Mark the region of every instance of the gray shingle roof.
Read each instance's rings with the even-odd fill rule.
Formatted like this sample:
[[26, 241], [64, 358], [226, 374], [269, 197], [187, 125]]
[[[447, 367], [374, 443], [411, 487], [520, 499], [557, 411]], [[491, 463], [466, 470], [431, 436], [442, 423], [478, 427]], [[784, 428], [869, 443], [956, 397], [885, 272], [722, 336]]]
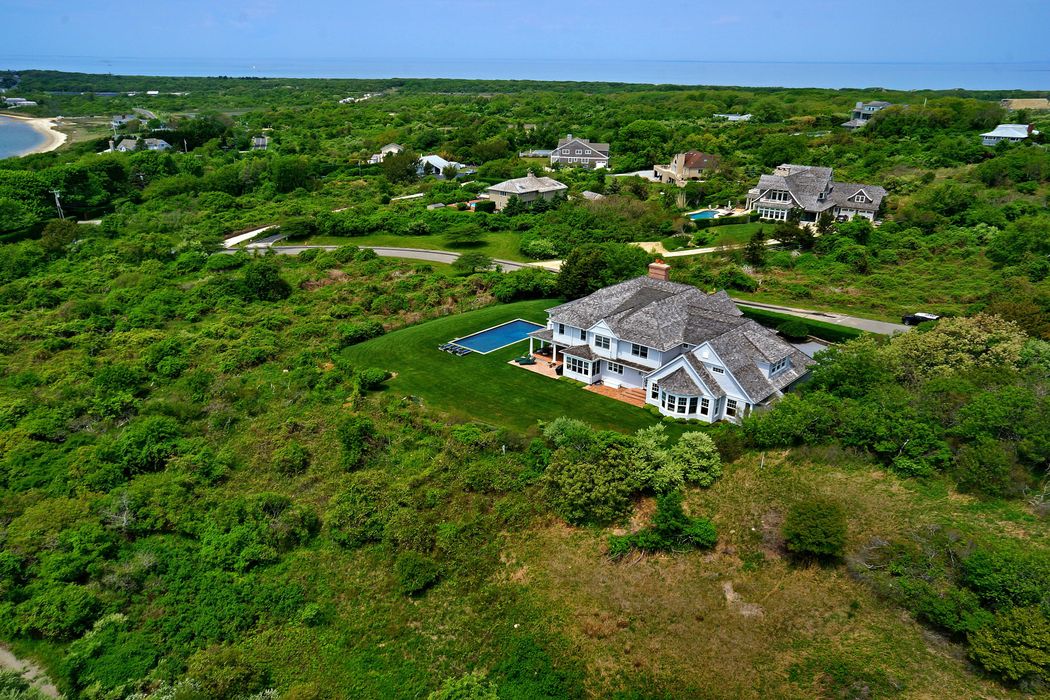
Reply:
[[689, 396], [698, 396], [701, 392], [700, 388], [694, 381], [684, 368], [679, 368], [658, 381], [661, 389], [674, 394]]
[[527, 177], [508, 180], [489, 187], [487, 191], [492, 191], [516, 195], [534, 192], [540, 192], [563, 191], [569, 189], [566, 185], [546, 176], [538, 177], [531, 173]]
[[[838, 183], [833, 180], [833, 169], [824, 167], [783, 164], [777, 168], [775, 174], [762, 175], [756, 188], [752, 189], [749, 194], [756, 198], [768, 190], [787, 190], [802, 209], [813, 212], [820, 212], [839, 206], [868, 211], [877, 211], [887, 191], [878, 186], [849, 183]], [[849, 200], [862, 190], [869, 197], [869, 202], [854, 202]], [[819, 198], [824, 192], [825, 198]]]
[[[759, 403], [794, 382], [806, 373], [814, 361], [803, 353], [781, 339], [772, 331], [750, 320], [741, 326], [710, 341], [710, 345], [726, 365], [727, 369], [755, 403]], [[786, 357], [790, 359], [790, 367], [769, 378], [757, 365], [757, 361], [775, 362]]]
[[563, 349], [563, 354], [579, 358], [585, 360], [591, 360], [600, 359], [593, 351], [589, 345], [580, 345]]
[[549, 341], [553, 341], [553, 329], [542, 329], [535, 331], [529, 333], [528, 336], [538, 340]]
[[567, 137], [559, 139], [558, 148], [561, 148], [573, 142], [578, 142], [582, 145], [598, 151], [607, 156], [611, 146], [607, 143], [591, 142], [586, 139], [578, 137], [574, 137], [570, 133]]
[[603, 320], [620, 339], [661, 350], [666, 350], [684, 343], [696, 344], [715, 336], [740, 322], [741, 312], [723, 291], [709, 295], [691, 286], [644, 277], [640, 277], [596, 291], [589, 296], [549, 309], [552, 321], [584, 329], [588, 329]]
[[700, 359], [696, 357], [693, 353], [686, 353], [685, 359], [714, 396], [719, 398], [726, 395], [724, 390]]

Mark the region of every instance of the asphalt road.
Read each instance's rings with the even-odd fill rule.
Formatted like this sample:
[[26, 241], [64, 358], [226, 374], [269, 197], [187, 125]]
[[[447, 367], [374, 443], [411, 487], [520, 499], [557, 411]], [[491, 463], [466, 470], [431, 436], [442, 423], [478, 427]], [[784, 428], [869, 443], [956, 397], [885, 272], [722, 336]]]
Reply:
[[[450, 264], [460, 257], [459, 253], [448, 251], [407, 248], [372, 246], [359, 246], [363, 248], [367, 248], [375, 251], [379, 256], [421, 260], [431, 262]], [[314, 249], [323, 250], [334, 250], [341, 246], [304, 246], [269, 246], [275, 253], [285, 255], [296, 255], [306, 250]], [[513, 271], [533, 266], [531, 264], [506, 260], [494, 259], [494, 263], [502, 267], [503, 271]]]
[[878, 334], [887, 335], [908, 331], [910, 327], [905, 325], [850, 316], [831, 312], [815, 311], [749, 301], [733, 298], [734, 302], [740, 306], [744, 306], [772, 311], [811, 320], [839, 325]]
[[[906, 331], [910, 328], [902, 324], [893, 323], [829, 312], [811, 310], [733, 299], [739, 305], [769, 310], [801, 318], [835, 324], [883, 335], [889, 335]], [[375, 251], [379, 256], [412, 259], [440, 263], [451, 264], [459, 257], [459, 253], [449, 251], [377, 246], [361, 246]], [[313, 249], [324, 250], [334, 250], [340, 246], [322, 246], [312, 245], [292, 246], [260, 245], [253, 250], [271, 250], [277, 254], [286, 255], [296, 255], [304, 251]], [[501, 266], [504, 271], [512, 271], [530, 267], [541, 267], [551, 270], [550, 263], [559, 261], [528, 263], [495, 259], [495, 263]], [[225, 250], [227, 254], [235, 250]]]

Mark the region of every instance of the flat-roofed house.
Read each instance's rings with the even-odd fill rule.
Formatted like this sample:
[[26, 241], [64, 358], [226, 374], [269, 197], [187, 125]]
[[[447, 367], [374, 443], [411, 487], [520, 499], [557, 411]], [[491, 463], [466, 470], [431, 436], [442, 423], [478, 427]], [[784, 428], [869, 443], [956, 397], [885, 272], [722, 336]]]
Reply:
[[725, 419], [737, 422], [757, 407], [771, 403], [808, 373], [813, 360], [768, 329], [745, 317], [724, 291], [709, 295], [691, 286], [668, 281], [669, 266], [658, 262], [651, 264], [647, 275], [596, 291], [590, 295], [549, 309], [547, 328], [530, 333], [530, 346], [538, 342], [552, 347], [552, 360], [560, 362], [564, 376], [589, 384], [599, 383], [623, 390], [626, 395], [644, 395], [645, 402], [656, 407], [663, 415], [713, 422]]
[[496, 203], [496, 210], [503, 210], [514, 196], [524, 204], [539, 199], [551, 200], [567, 191], [567, 186], [549, 177], [537, 177], [531, 170], [526, 177], [508, 180], [489, 187], [486, 191], [490, 199]]
[[1032, 135], [1036, 133], [1031, 124], [1000, 124], [993, 131], [981, 134], [983, 146], [994, 146], [1003, 141], [1018, 143], [1027, 139]]
[[551, 165], [559, 164], [593, 169], [600, 168], [608, 168], [609, 164], [610, 150], [609, 144], [593, 142], [569, 134], [564, 138], [559, 140], [558, 146], [553, 151], [550, 156]]
[[746, 208], [758, 212], [761, 219], [786, 222], [791, 209], [801, 209], [803, 222], [815, 222], [823, 212], [829, 211], [836, 217], [852, 218], [856, 216], [874, 220], [886, 195], [885, 188], [872, 185], [835, 182], [832, 168], [787, 164], [782, 164], [770, 175], [762, 175], [757, 186], [748, 191]]
[[654, 165], [654, 177], [659, 181], [671, 183], [683, 186], [689, 181], [703, 180], [707, 174], [714, 171], [719, 166], [720, 160], [719, 156], [695, 151], [676, 154], [669, 165]]

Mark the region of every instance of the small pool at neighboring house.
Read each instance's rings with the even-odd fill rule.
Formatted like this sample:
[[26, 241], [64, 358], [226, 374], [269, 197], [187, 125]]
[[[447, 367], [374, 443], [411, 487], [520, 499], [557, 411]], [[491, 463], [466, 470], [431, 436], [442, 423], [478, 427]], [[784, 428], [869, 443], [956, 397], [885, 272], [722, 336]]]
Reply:
[[480, 354], [486, 354], [526, 339], [531, 332], [542, 329], [543, 325], [519, 319], [511, 321], [477, 332], [465, 337], [452, 340], [451, 344], [469, 349]]
[[719, 215], [719, 211], [715, 210], [704, 210], [689, 214], [688, 218], [692, 220], [705, 219], [710, 219], [715, 218]]

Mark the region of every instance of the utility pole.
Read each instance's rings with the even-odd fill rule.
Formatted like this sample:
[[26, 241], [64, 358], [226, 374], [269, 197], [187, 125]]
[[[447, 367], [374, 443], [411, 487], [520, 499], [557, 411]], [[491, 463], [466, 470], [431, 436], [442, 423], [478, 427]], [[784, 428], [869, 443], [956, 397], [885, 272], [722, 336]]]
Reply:
[[60, 219], [65, 219], [64, 214], [61, 206], [60, 199], [61, 193], [58, 189], [53, 189], [49, 191], [54, 195], [55, 201], [55, 205]]

